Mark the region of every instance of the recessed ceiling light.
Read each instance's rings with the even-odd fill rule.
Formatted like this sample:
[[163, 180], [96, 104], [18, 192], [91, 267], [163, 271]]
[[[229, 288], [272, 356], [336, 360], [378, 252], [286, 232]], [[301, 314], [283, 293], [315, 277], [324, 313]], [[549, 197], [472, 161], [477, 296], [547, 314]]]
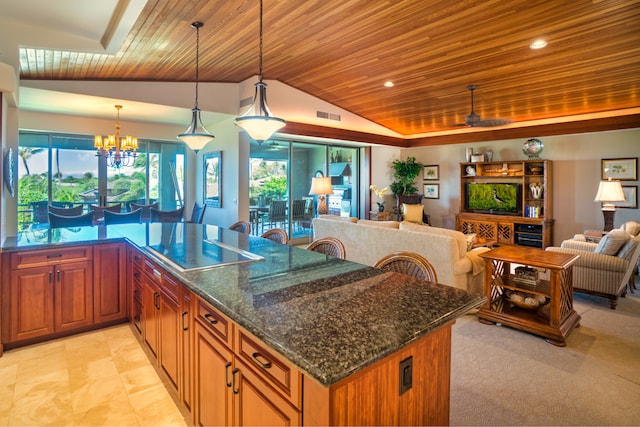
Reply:
[[389, 88], [394, 86], [394, 83], [391, 81], [386, 81], [384, 84], [385, 87]]
[[530, 48], [535, 50], [537, 49], [541, 49], [547, 46], [547, 42], [545, 40], [539, 39], [537, 40], [536, 40], [530, 44]]

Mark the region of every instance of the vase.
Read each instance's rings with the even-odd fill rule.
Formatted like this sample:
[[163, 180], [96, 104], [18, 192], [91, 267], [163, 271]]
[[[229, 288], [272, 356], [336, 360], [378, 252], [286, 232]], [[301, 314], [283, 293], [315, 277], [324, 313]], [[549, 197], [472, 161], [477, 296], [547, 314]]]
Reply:
[[384, 212], [384, 204], [378, 204], [378, 212]]

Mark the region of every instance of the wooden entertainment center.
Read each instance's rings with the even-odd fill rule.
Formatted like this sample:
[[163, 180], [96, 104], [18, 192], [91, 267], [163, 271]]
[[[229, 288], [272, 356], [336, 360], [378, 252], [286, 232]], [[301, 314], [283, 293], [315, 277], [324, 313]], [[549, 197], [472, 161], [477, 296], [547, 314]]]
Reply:
[[[499, 244], [516, 245], [544, 248], [552, 244], [553, 219], [552, 200], [552, 162], [548, 160], [524, 160], [522, 161], [488, 162], [470, 162], [460, 163], [460, 213], [457, 217], [457, 229], [465, 234], [476, 233], [478, 238], [495, 241]], [[487, 206], [492, 205], [492, 208], [478, 209], [476, 205], [483, 201], [469, 201], [471, 186], [475, 184], [489, 184], [488, 189], [495, 187], [493, 194], [494, 203], [490, 200], [485, 201]], [[496, 190], [501, 187], [511, 187], [511, 191], [515, 191], [515, 204], [502, 208], [503, 202]]]

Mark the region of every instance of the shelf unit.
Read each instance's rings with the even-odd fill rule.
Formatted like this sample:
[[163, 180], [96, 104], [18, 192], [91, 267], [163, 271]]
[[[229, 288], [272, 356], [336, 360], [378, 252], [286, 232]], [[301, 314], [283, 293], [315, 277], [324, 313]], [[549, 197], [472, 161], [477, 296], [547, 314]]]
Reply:
[[[464, 233], [476, 233], [480, 239], [494, 240], [499, 244], [518, 245], [539, 248], [545, 248], [552, 245], [553, 227], [552, 184], [552, 162], [548, 160], [524, 160], [520, 161], [494, 162], [470, 162], [460, 163], [460, 213], [457, 217], [457, 229]], [[506, 214], [474, 211], [467, 209], [467, 187], [468, 183], [507, 183], [520, 184], [519, 205], [520, 209], [518, 213]]]

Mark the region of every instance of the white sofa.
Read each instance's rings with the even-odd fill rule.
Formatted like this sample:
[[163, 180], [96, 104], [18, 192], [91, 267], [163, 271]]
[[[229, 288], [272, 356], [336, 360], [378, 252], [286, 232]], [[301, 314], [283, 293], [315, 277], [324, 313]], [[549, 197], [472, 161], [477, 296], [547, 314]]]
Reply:
[[406, 222], [358, 220], [357, 218], [344, 218], [323, 215], [313, 220], [314, 239], [330, 236], [338, 238], [345, 246], [347, 260], [373, 266], [383, 256], [396, 251], [410, 251], [418, 253], [428, 259], [435, 268], [438, 282], [477, 293], [483, 293], [483, 282], [484, 260], [477, 255], [490, 249], [482, 247], [467, 251], [468, 244], [465, 235], [458, 231]]

